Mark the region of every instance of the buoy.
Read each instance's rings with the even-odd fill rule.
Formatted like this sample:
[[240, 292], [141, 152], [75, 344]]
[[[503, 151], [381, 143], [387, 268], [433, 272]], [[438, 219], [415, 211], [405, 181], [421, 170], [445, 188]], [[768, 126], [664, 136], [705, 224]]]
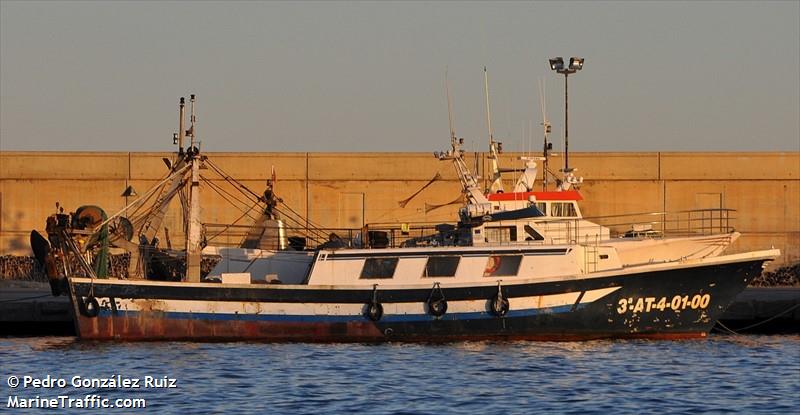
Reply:
[[448, 305], [446, 300], [442, 298], [434, 300], [430, 299], [428, 302], [428, 310], [430, 314], [434, 316], [439, 317], [445, 314], [447, 310]]
[[79, 305], [79, 310], [83, 315], [87, 317], [94, 318], [99, 314], [99, 309], [100, 307], [98, 302], [95, 298], [90, 296], [85, 298], [78, 297], [80, 302]]
[[382, 318], [383, 312], [383, 308], [381, 304], [377, 302], [372, 302], [368, 303], [367, 302], [365, 315], [371, 320], [377, 322]]
[[506, 315], [509, 310], [509, 300], [498, 293], [498, 295], [490, 300], [490, 310], [492, 314], [498, 317], [502, 317]]

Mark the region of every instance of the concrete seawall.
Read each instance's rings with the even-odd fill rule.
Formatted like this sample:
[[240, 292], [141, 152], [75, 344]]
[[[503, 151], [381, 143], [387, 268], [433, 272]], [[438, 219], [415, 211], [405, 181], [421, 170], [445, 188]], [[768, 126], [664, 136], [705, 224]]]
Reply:
[[[723, 207], [737, 210], [733, 224], [744, 235], [732, 248], [732, 252], [773, 247], [781, 249], [783, 255], [773, 266], [800, 262], [800, 152], [776, 153], [572, 153], [570, 162], [585, 179], [581, 191], [585, 198], [581, 205], [584, 216], [601, 216], [640, 212], [671, 211]], [[439, 161], [427, 153], [206, 153], [219, 167], [257, 192], [262, 191], [274, 165], [278, 180], [276, 191], [286, 204], [315, 224], [326, 227], [354, 228], [366, 223], [415, 222], [445, 222], [454, 219], [457, 204], [430, 210], [432, 206], [447, 204], [458, 196], [460, 187], [452, 164]], [[124, 207], [126, 200], [121, 194], [129, 184], [140, 194], [164, 177], [167, 170], [162, 160], [169, 153], [87, 152], [0, 152], [0, 255], [31, 255], [27, 237], [31, 229], [43, 230], [46, 217], [55, 211], [56, 201], [69, 212], [81, 205], [98, 205], [110, 214]], [[203, 205], [202, 220], [211, 223], [230, 223], [242, 213], [217, 193], [208, 191], [202, 194]], [[181, 212], [175, 205], [167, 214], [164, 224], [169, 230], [173, 244], [182, 243]], [[501, 156], [501, 166], [512, 166], [519, 155], [508, 153]], [[442, 176], [405, 204], [401, 203], [427, 184], [438, 173]], [[485, 154], [478, 153], [479, 171], [486, 172]], [[561, 165], [561, 159], [553, 157], [550, 167]], [[223, 186], [228, 184], [209, 175], [209, 179]], [[506, 182], [509, 186], [515, 178], [509, 172]], [[469, 155], [467, 160], [471, 167], [475, 156]]]

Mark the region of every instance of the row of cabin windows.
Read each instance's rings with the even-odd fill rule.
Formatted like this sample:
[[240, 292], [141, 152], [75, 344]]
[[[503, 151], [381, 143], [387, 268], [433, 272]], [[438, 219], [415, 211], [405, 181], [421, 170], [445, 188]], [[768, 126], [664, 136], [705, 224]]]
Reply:
[[539, 241], [544, 240], [543, 236], [529, 225], [525, 224], [523, 228], [525, 233], [523, 239], [518, 238], [517, 226], [489, 227], [485, 227], [485, 232], [484, 241], [490, 243], [497, 243], [516, 242], [521, 240], [528, 241]]
[[550, 202], [550, 217], [577, 217], [578, 215], [574, 205], [572, 202]]
[[[575, 206], [572, 202], [549, 202], [550, 206], [550, 216], [555, 217], [577, 217], [578, 215]], [[548, 202], [533, 202], [532, 204], [547, 217], [547, 208]], [[501, 206], [494, 206], [494, 210], [500, 210]]]
[[[518, 274], [522, 258], [522, 255], [498, 255], [488, 257], [483, 277], [514, 276]], [[361, 279], [392, 279], [400, 259], [396, 257], [390, 257], [388, 258], [370, 258], [366, 259], [360, 276]], [[455, 277], [461, 256], [433, 256], [428, 258], [423, 272], [422, 277]]]
[[[578, 215], [575, 206], [572, 202], [549, 202], [550, 206], [550, 212], [549, 216], [554, 217], [577, 217]], [[547, 202], [533, 202], [533, 205], [539, 210], [547, 216]]]

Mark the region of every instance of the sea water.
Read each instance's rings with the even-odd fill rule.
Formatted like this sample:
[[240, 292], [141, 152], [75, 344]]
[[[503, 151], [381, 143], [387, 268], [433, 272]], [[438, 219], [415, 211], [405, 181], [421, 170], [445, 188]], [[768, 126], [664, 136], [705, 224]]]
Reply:
[[[0, 413], [150, 413], [159, 414], [236, 413], [502, 414], [570, 413], [800, 413], [800, 336], [763, 336], [711, 335], [708, 339], [684, 341], [499, 342], [471, 342], [440, 344], [274, 344], [252, 343], [105, 343], [83, 342], [71, 337], [0, 338]], [[55, 402], [57, 410], [46, 408]], [[111, 409], [108, 405], [129, 407]]]

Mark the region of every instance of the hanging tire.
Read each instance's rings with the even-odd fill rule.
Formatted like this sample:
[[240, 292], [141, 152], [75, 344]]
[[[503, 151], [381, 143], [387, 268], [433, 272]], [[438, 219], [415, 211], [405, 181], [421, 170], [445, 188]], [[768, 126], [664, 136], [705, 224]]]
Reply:
[[447, 309], [447, 303], [445, 299], [439, 299], [435, 300], [429, 300], [427, 306], [428, 304], [428, 310], [430, 314], [436, 317], [442, 316], [446, 313]]
[[366, 305], [365, 316], [372, 321], [377, 322], [382, 318], [383, 314], [383, 308], [381, 304], [377, 302], [371, 302]]
[[496, 296], [490, 300], [490, 305], [489, 309], [492, 314], [498, 317], [502, 317], [506, 315], [509, 310], [509, 302], [507, 298], [500, 296]]
[[79, 305], [79, 309], [80, 313], [89, 318], [94, 318], [98, 316], [100, 307], [98, 301], [93, 297], [88, 297], [84, 298], [78, 297]]

